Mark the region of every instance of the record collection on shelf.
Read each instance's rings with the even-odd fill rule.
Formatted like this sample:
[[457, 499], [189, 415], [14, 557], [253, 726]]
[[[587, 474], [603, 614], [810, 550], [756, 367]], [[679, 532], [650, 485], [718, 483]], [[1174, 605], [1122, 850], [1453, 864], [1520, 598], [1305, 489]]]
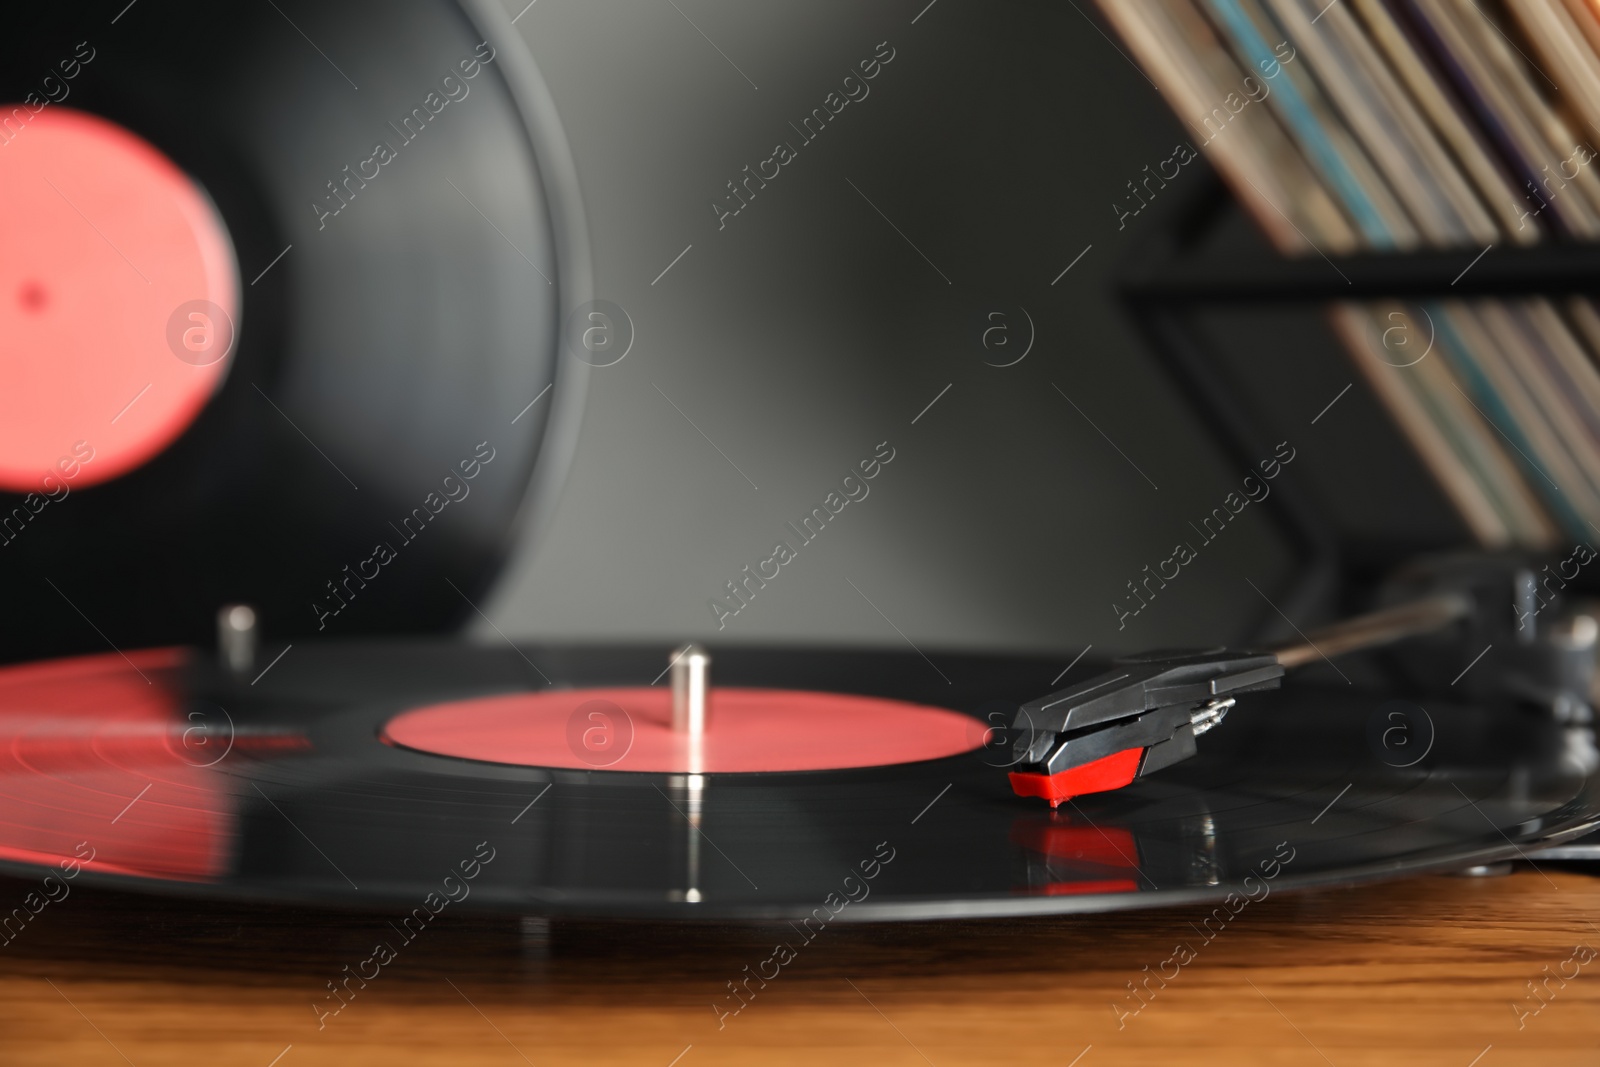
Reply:
[[[1600, 130], [1600, 2], [1580, 0], [1102, 0], [1100, 9], [1279, 253], [1288, 256], [1338, 256], [1458, 248], [1465, 272], [1497, 247], [1600, 240], [1600, 174], [1594, 165]], [[1586, 540], [1600, 527], [1600, 310], [1593, 297], [1537, 296], [1340, 301], [1328, 308], [1332, 327], [1480, 545], [1545, 549], [1570, 538]]]

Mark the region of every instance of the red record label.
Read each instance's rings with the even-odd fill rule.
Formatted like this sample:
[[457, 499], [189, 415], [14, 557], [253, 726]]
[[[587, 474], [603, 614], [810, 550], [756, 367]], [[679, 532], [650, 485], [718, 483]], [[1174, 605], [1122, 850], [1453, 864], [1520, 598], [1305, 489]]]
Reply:
[[189, 177], [155, 147], [120, 126], [83, 112], [52, 106], [31, 117], [21, 134], [5, 145], [0, 175], [0, 200], [11, 209], [0, 233], [0, 489], [51, 497], [117, 477], [153, 458], [188, 427], [223, 380], [235, 342], [239, 312], [239, 285], [232, 242], [211, 201]]
[[516, 693], [438, 704], [403, 712], [387, 723], [382, 738], [392, 744], [435, 754], [496, 763], [545, 767], [667, 773], [736, 773], [809, 771], [869, 767], [944, 758], [973, 750], [983, 745], [989, 728], [979, 720], [946, 709], [874, 697], [772, 689], [713, 688], [710, 695], [709, 724], [699, 743], [671, 728], [671, 693], [665, 686]]

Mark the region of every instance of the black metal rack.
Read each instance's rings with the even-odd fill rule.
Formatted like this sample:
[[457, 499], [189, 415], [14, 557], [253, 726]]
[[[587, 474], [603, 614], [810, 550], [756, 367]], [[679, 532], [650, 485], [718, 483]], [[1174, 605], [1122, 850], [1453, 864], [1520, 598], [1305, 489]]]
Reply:
[[[1132, 321], [1173, 376], [1197, 398], [1229, 458], [1247, 467], [1272, 450], [1260, 425], [1241, 398], [1242, 392], [1191, 322], [1198, 311], [1219, 306], [1321, 304], [1343, 300], [1468, 298], [1600, 294], [1600, 245], [1551, 243], [1335, 256], [1314, 253], [1294, 259], [1277, 256], [1260, 241], [1247, 248], [1219, 247], [1215, 238], [1221, 220], [1240, 209], [1220, 181], [1214, 178], [1172, 217], [1172, 222], [1121, 268], [1116, 281], [1117, 294]], [[1277, 606], [1296, 620], [1322, 617], [1339, 607], [1338, 596], [1346, 580], [1334, 527], [1316, 500], [1287, 481], [1268, 499], [1303, 563], [1303, 574]], [[1258, 631], [1261, 638], [1282, 636], [1283, 624], [1276, 611], [1263, 611]]]
[[1436, 250], [1330, 257], [1314, 254], [1294, 259], [1242, 260], [1236, 256], [1197, 254], [1144, 263], [1122, 276], [1123, 296], [1138, 303], [1176, 305], [1204, 302], [1299, 302], [1349, 299], [1505, 297], [1523, 295], [1570, 295], [1600, 293], [1600, 245], [1547, 243], [1529, 246], [1492, 245], [1485, 249]]

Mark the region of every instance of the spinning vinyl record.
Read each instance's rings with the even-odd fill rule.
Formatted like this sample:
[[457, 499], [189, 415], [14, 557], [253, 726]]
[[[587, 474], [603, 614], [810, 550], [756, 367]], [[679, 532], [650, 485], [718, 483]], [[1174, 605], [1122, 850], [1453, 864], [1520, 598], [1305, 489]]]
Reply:
[[433, 630], [459, 621], [503, 560], [515, 521], [542, 518], [574, 445], [585, 365], [557, 354], [563, 313], [587, 300], [587, 248], [572, 165], [553, 107], [517, 35], [494, 3], [130, 4], [36, 5], [13, 12], [0, 51], [0, 187], [10, 212], [0, 239], [0, 596], [8, 605], [1, 656], [12, 661], [85, 648], [204, 641], [219, 604], [250, 602], [274, 635]]
[[445, 907], [560, 916], [794, 920], [803, 923], [1102, 911], [1205, 900], [1236, 908], [1279, 889], [1340, 884], [1504, 860], [1592, 829], [1600, 815], [1592, 734], [1537, 717], [1463, 704], [1397, 705], [1384, 698], [1301, 684], [1248, 696], [1194, 758], [1114, 792], [1079, 797], [1057, 808], [1013, 793], [1005, 776], [1011, 745], [989, 728], [1056, 673], [1049, 662], [989, 657], [941, 657], [948, 683], [915, 654], [720, 651], [703, 734], [674, 733], [660, 651], [541, 648], [491, 650], [397, 642], [298, 647], [253, 686], [181, 651], [152, 651], [29, 664], [0, 671], [0, 867], [25, 878], [75, 878], [147, 892], [405, 911], [422, 922]]

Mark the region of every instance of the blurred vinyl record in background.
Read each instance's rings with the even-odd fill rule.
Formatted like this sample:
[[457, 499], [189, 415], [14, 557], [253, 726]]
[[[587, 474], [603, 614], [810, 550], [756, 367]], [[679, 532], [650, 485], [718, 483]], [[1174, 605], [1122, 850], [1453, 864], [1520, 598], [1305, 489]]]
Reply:
[[83, 649], [207, 641], [216, 607], [235, 600], [255, 605], [268, 634], [401, 632], [449, 627], [468, 615], [503, 560], [516, 523], [544, 518], [574, 446], [586, 366], [557, 356], [563, 314], [587, 299], [587, 248], [574, 175], [559, 122], [524, 47], [497, 8], [473, 3], [367, 3], [318, 8], [313, 37], [272, 6], [160, 5], [123, 20], [112, 5], [92, 20], [75, 8], [37, 7], [16, 13], [0, 50], [0, 186], [10, 213], [0, 241], [0, 588], [7, 606], [3, 659], [18, 660]]

